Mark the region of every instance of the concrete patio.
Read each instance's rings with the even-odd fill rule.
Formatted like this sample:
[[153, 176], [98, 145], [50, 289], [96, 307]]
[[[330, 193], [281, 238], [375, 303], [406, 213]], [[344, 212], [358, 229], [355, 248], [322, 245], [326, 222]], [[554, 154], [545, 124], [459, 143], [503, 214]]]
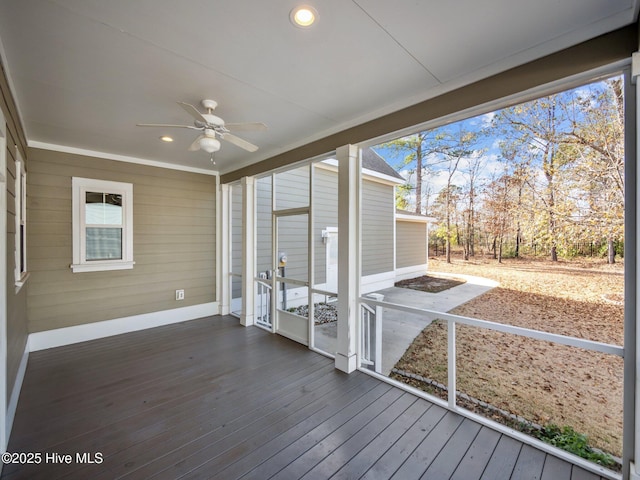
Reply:
[[[467, 283], [436, 293], [429, 293], [406, 288], [392, 287], [374, 292], [383, 295], [386, 302], [419, 308], [447, 312], [479, 296], [497, 286], [497, 282], [485, 278], [467, 275], [430, 272], [434, 276], [462, 278]], [[383, 308], [382, 337], [382, 373], [387, 376], [418, 334], [435, 319], [438, 315], [414, 315], [388, 308]], [[315, 346], [320, 349], [331, 353], [335, 347], [336, 329], [335, 323], [315, 326]]]

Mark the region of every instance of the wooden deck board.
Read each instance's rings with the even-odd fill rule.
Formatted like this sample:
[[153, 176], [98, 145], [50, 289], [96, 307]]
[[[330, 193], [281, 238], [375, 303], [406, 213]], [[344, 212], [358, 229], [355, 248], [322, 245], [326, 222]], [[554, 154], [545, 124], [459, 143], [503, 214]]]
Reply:
[[557, 478], [571, 478], [571, 471], [572, 467], [569, 463], [564, 462], [556, 457], [551, 456], [547, 456], [543, 469], [541, 480], [553, 480]]
[[[325, 407], [288, 430], [278, 435], [271, 435], [269, 431], [255, 438], [246, 445], [238, 445], [227, 454], [234, 456], [238, 455], [240, 458], [229, 463], [221, 465], [221, 470], [213, 470], [212, 478], [218, 478], [222, 480], [229, 478], [239, 478], [257, 468], [259, 472], [266, 471], [267, 466], [261, 465], [290, 445], [297, 442], [303, 437], [333, 416], [348, 405], [362, 396], [368, 395], [371, 390], [376, 386], [376, 381], [370, 382], [358, 382], [352, 390], [341, 389], [340, 396]], [[246, 455], [246, 448], [251, 448], [253, 455]]]
[[102, 464], [72, 464], [5, 465], [1, 480], [150, 478], [217, 479], [261, 479], [271, 478], [342, 479], [435, 478], [468, 479], [535, 478], [561, 480], [589, 480], [601, 478], [566, 462], [360, 372], [347, 375], [335, 370], [333, 361], [291, 341], [255, 328], [243, 328], [231, 317], [213, 317], [32, 353], [29, 361], [9, 445], [10, 452], [102, 453]]
[[323, 480], [332, 477], [345, 463], [345, 459], [350, 459], [357, 455], [366, 445], [372, 441], [386, 428], [407, 410], [416, 400], [415, 396], [408, 394], [404, 394], [384, 411], [353, 436], [326, 456], [312, 469], [303, 477], [306, 480]]
[[544, 465], [546, 454], [543, 452], [528, 445], [523, 445], [515, 465], [513, 473], [511, 477], [512, 480], [523, 480], [527, 479], [534, 480], [539, 480], [541, 477]]
[[448, 441], [421, 478], [427, 479], [434, 478], [450, 478], [455, 471], [458, 465], [475, 439], [481, 428], [481, 425], [468, 419], [465, 419]]
[[398, 480], [403, 480], [416, 479], [421, 477], [425, 471], [440, 452], [444, 446], [464, 420], [464, 418], [452, 412], [447, 412], [441, 420], [423, 440], [391, 478]]
[[479, 480], [497, 444], [502, 434], [483, 426], [464, 456], [461, 460], [450, 480]]
[[375, 462], [379, 459], [381, 455], [393, 446], [397, 441], [432, 405], [424, 400], [418, 399], [390, 425], [379, 434], [357, 454], [343, 465], [331, 478], [338, 480], [355, 480], [360, 478], [364, 472], [370, 469]]

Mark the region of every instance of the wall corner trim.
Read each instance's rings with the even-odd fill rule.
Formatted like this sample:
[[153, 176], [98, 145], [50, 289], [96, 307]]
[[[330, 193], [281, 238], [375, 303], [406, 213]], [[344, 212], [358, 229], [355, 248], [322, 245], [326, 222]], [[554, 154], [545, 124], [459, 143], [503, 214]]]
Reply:
[[29, 335], [28, 349], [32, 352], [117, 335], [200, 318], [219, 314], [218, 301], [190, 306], [143, 314], [86, 324], [33, 333]]
[[[17, 372], [11, 395], [12, 396], [8, 399], [6, 419], [6, 438], [8, 444], [17, 408], [22, 386], [26, 372], [30, 349], [29, 341], [27, 341]], [[5, 449], [7, 446], [2, 446], [4, 453]]]

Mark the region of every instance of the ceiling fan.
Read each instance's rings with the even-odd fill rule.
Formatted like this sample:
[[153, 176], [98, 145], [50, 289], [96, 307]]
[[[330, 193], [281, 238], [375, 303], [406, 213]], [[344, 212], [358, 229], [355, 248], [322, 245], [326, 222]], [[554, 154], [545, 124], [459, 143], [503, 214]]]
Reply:
[[217, 102], [207, 99], [201, 101], [202, 106], [207, 110], [207, 113], [201, 113], [197, 108], [190, 104], [182, 102], [177, 102], [194, 120], [194, 125], [152, 124], [137, 124], [137, 126], [146, 127], [167, 127], [186, 128], [202, 132], [202, 134], [195, 139], [188, 149], [190, 151], [204, 150], [212, 155], [221, 148], [218, 137], [250, 152], [254, 152], [258, 150], [257, 146], [247, 141], [232, 134], [231, 131], [262, 131], [267, 129], [266, 125], [260, 122], [242, 123], [225, 123], [223, 119], [211, 113], [217, 106]]

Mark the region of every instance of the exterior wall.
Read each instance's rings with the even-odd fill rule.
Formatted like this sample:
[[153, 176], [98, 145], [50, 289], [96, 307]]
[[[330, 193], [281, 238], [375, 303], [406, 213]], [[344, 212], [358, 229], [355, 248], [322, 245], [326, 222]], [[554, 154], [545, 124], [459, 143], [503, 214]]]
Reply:
[[403, 268], [427, 264], [427, 227], [425, 223], [412, 222], [396, 220], [396, 268]]
[[[231, 264], [231, 272], [238, 274], [242, 274], [242, 223], [243, 219], [242, 212], [242, 185], [233, 185], [231, 198], [231, 255], [232, 259]], [[240, 281], [234, 281], [232, 284], [232, 298], [239, 298], [242, 294], [241, 290], [242, 286]]]
[[315, 285], [326, 283], [326, 247], [322, 237], [322, 231], [328, 227], [338, 227], [338, 177], [336, 173], [319, 167], [315, 167], [314, 172], [313, 210], [314, 216], [313, 237], [315, 256], [314, 260], [315, 276]]
[[[308, 281], [308, 259], [309, 255], [308, 240], [308, 215], [284, 216], [278, 219], [278, 251], [286, 253], [288, 259], [286, 266], [286, 277], [303, 281]], [[275, 211], [307, 207], [309, 206], [309, 165], [275, 174], [274, 178], [275, 198]], [[263, 240], [259, 238], [259, 243]]]
[[[36, 332], [207, 303], [215, 301], [215, 178], [211, 176], [36, 149], [29, 149], [31, 162], [28, 174], [28, 251], [30, 276], [28, 294], [29, 332]], [[71, 180], [74, 176], [133, 183], [134, 245], [134, 268], [129, 270], [77, 273], [71, 273], [72, 237]], [[185, 301], [176, 302], [175, 289], [185, 289]]]
[[256, 180], [256, 265], [258, 275], [259, 274], [273, 269], [272, 260], [272, 189], [271, 176], [262, 178]]
[[[394, 214], [395, 210], [394, 187], [390, 185], [364, 180], [362, 190], [362, 224], [363, 230], [362, 247], [362, 264], [363, 276], [379, 274], [393, 272], [394, 238]], [[337, 200], [337, 175], [335, 171], [316, 166], [314, 172], [314, 196], [313, 203], [314, 223], [312, 232], [315, 252], [315, 284], [326, 283], [326, 253], [321, 231], [327, 227], [337, 227], [338, 207]], [[263, 272], [271, 268], [271, 185], [266, 177], [257, 181], [257, 191], [256, 195], [258, 220], [257, 237], [257, 272]], [[276, 174], [276, 205], [278, 210], [307, 206], [308, 190], [307, 167]], [[306, 279], [306, 265], [307, 247], [299, 248], [307, 239], [306, 225], [301, 222], [294, 228], [287, 228], [281, 238], [280, 249], [288, 253], [287, 276], [298, 279]]]
[[362, 276], [380, 274], [394, 270], [393, 258], [394, 246], [394, 222], [395, 202], [393, 186], [371, 182], [363, 182], [361, 203], [362, 207], [361, 221], [362, 225], [361, 241], [362, 249]]
[[[6, 265], [7, 269], [6, 284], [7, 303], [6, 307], [7, 323], [7, 373], [6, 380], [7, 401], [11, 398], [22, 358], [27, 344], [28, 335], [27, 316], [27, 290], [29, 281], [16, 293], [14, 274], [15, 264], [15, 176], [16, 172], [15, 163], [18, 149], [23, 159], [27, 163], [26, 139], [21, 127], [16, 106], [8, 85], [7, 79], [3, 67], [0, 72], [0, 105], [6, 121], [6, 150], [7, 171], [3, 172], [7, 183], [6, 242], [7, 250], [1, 254], [6, 255]], [[26, 168], [28, 176], [29, 167], [28, 162]]]
[[[393, 265], [395, 202], [393, 185], [365, 179], [362, 184], [362, 261], [363, 293], [393, 285], [394, 271]], [[314, 251], [315, 286], [326, 283], [326, 247], [321, 234], [326, 227], [338, 227], [338, 178], [334, 169], [315, 164], [313, 191], [313, 236], [311, 244]], [[307, 281], [307, 223], [298, 217], [284, 217], [280, 219], [286, 227], [281, 230], [279, 249], [288, 254], [287, 277]], [[257, 273], [271, 269], [272, 241], [271, 208], [271, 177], [264, 177], [256, 181], [257, 239]], [[306, 207], [308, 195], [308, 167], [276, 174], [276, 205], [278, 210]]]

